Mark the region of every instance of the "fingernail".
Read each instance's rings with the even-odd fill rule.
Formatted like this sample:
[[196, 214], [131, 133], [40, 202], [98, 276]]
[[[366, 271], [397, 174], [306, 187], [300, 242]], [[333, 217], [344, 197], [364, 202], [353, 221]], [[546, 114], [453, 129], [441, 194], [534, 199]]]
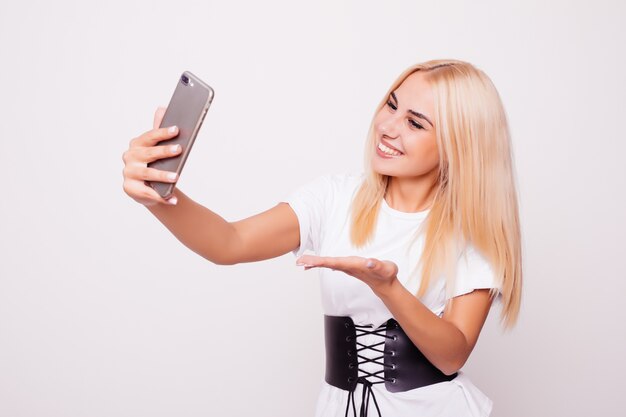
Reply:
[[175, 153], [179, 151], [180, 147], [180, 145], [176, 144], [178, 145], [174, 145], [170, 147], [170, 151], [171, 153]]
[[177, 176], [177, 174], [173, 172], [171, 172], [167, 174], [167, 178], [171, 180], [175, 180]]
[[177, 203], [177, 198], [175, 197], [173, 197], [168, 200], [168, 203], [172, 205], [176, 205]]
[[297, 262], [296, 265], [297, 266], [301, 266], [305, 265], [305, 264], [301, 262]]
[[172, 134], [176, 132], [177, 128], [177, 126], [172, 126], [168, 128], [168, 133], [171, 133]]
[[371, 260], [369, 260], [366, 265], [369, 268], [373, 268], [374, 266], [374, 262]]

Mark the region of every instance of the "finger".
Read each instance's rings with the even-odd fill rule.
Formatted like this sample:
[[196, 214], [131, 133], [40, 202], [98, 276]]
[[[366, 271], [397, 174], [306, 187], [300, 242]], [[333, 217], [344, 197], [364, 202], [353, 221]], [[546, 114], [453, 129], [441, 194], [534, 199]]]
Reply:
[[393, 276], [397, 275], [398, 271], [398, 267], [394, 262], [388, 261], [383, 261], [373, 258], [368, 258], [364, 263], [366, 268], [374, 271], [378, 273], [383, 276]]
[[173, 183], [177, 181], [178, 177], [176, 173], [157, 169], [148, 167], [134, 165], [130, 165], [124, 168], [124, 177], [132, 180], [147, 181], [154, 181], [168, 183]]
[[386, 261], [381, 261], [375, 258], [367, 258], [362, 261], [362, 263], [365, 267], [366, 268], [372, 270], [379, 270], [383, 268], [385, 264], [383, 263]]
[[156, 129], [160, 127], [163, 118], [166, 110], [166, 108], [161, 106], [156, 109], [154, 116], [153, 123], [153, 129]]
[[150, 199], [159, 203], [169, 205], [175, 205], [177, 202], [177, 198], [172, 192], [172, 195], [166, 199], [161, 196], [158, 192], [151, 187], [145, 183], [144, 182], [145, 191], [148, 195]]
[[348, 270], [350, 266], [347, 258], [343, 257], [324, 257], [323, 260], [324, 265], [329, 268], [333, 270]]
[[143, 204], [150, 205], [157, 203], [168, 205], [174, 205], [178, 202], [175, 196], [165, 199], [158, 194], [152, 187], [148, 186], [145, 182], [136, 180], [126, 179], [123, 187], [125, 192]]
[[305, 262], [313, 265], [326, 267], [334, 269], [341, 269], [343, 270], [353, 268], [360, 268], [360, 263], [363, 258], [355, 256], [326, 257], [322, 257], [306, 255], [307, 258], [302, 257], [301, 259]]
[[153, 201], [156, 201], [162, 204], [169, 205], [176, 205], [177, 203], [177, 198], [176, 196], [172, 194], [168, 199], [165, 199], [158, 194], [158, 192], [151, 187], [150, 186], [146, 186], [148, 189], [147, 193], [148, 192]]
[[160, 159], [172, 157], [179, 154], [183, 148], [177, 143], [176, 145], [166, 145], [147, 147], [138, 147], [130, 149], [128, 160], [136, 162], [140, 162], [143, 164], [149, 163]]
[[296, 265], [299, 266], [313, 266], [315, 261], [319, 259], [319, 257], [310, 255], [304, 255], [302, 256], [296, 260]]
[[303, 266], [305, 270], [320, 267], [325, 267], [333, 269], [330, 265], [332, 262], [333, 257], [322, 257], [310, 255], [304, 255], [296, 260], [296, 266]]
[[307, 263], [313, 266], [333, 268], [337, 264], [336, 259], [338, 258], [334, 257], [318, 257], [316, 256], [306, 262]]
[[130, 146], [133, 147], [142, 146], [146, 147], [149, 146], [153, 146], [162, 141], [176, 137], [178, 134], [178, 126], [171, 126], [169, 127], [159, 128], [148, 131], [144, 133], [138, 137], [132, 140]]
[[354, 268], [355, 264], [354, 260], [359, 258], [353, 257], [333, 257], [318, 257], [317, 259], [311, 262], [314, 266], [328, 268], [335, 271], [339, 270], [345, 272], [349, 274], [354, 273]]

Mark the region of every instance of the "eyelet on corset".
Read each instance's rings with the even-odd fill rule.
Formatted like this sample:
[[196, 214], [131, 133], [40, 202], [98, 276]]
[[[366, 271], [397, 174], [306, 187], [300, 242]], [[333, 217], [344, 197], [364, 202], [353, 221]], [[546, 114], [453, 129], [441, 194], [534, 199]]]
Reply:
[[398, 338], [398, 336], [397, 335], [393, 335], [393, 336], [392, 340], [396, 341]]
[[352, 341], [352, 337], [351, 336], [347, 336], [345, 340], [347, 341], [345, 342], [350, 342]]
[[348, 382], [350, 383], [354, 382], [355, 378], [351, 377], [348, 377]]
[[352, 350], [348, 350], [347, 353], [348, 356], [353, 356], [353, 354]]
[[397, 383], [396, 382], [396, 378], [391, 378], [391, 381], [389, 381], [393, 384]]
[[354, 363], [349, 363], [348, 366], [349, 369], [354, 369]]

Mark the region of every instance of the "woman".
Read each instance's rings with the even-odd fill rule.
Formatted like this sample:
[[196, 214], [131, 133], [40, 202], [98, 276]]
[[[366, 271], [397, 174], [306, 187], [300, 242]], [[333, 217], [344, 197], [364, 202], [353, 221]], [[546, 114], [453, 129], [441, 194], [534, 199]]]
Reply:
[[[370, 415], [389, 416], [489, 416], [493, 404], [459, 371], [472, 351], [494, 299], [501, 300], [504, 326], [514, 325], [520, 306], [522, 274], [520, 232], [508, 126], [499, 94], [486, 74], [469, 63], [455, 60], [435, 60], [412, 66], [399, 76], [378, 106], [368, 134], [364, 175], [324, 175], [297, 189], [273, 209], [231, 224], [177, 190], [167, 202], [144, 184], [144, 180], [171, 182], [166, 173], [145, 167], [148, 162], [180, 152], [155, 144], [176, 135], [176, 129], [157, 129], [163, 112], [157, 112], [154, 129], [132, 140], [128, 151], [124, 152], [124, 191], [146, 207], [186, 246], [216, 264], [233, 264], [273, 258], [292, 251], [304, 269], [319, 268], [325, 324], [326, 374], [315, 415], [321, 416]], [[303, 254], [308, 249], [321, 256]]]

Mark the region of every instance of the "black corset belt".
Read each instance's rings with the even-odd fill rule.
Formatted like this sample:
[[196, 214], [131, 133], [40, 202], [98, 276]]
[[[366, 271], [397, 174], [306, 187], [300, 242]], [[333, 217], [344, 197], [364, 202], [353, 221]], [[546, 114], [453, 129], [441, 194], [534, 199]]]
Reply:
[[[400, 392], [454, 379], [458, 374], [446, 375], [433, 365], [417, 348], [394, 319], [389, 320], [381, 326], [375, 329], [370, 325], [355, 325], [351, 318], [324, 315], [326, 358], [325, 381], [331, 385], [349, 392], [346, 408], [346, 417], [352, 404], [353, 414], [357, 416], [353, 393], [358, 383], [363, 385], [362, 398], [359, 416], [363, 417], [367, 416], [370, 399], [372, 399], [379, 416], [382, 416], [371, 385], [384, 383], [387, 390], [391, 392]], [[366, 363], [374, 363], [382, 366], [381, 371], [367, 372], [359, 367]], [[366, 335], [379, 336], [380, 341], [369, 345], [362, 342], [359, 338]], [[362, 355], [369, 350], [369, 356]]]

